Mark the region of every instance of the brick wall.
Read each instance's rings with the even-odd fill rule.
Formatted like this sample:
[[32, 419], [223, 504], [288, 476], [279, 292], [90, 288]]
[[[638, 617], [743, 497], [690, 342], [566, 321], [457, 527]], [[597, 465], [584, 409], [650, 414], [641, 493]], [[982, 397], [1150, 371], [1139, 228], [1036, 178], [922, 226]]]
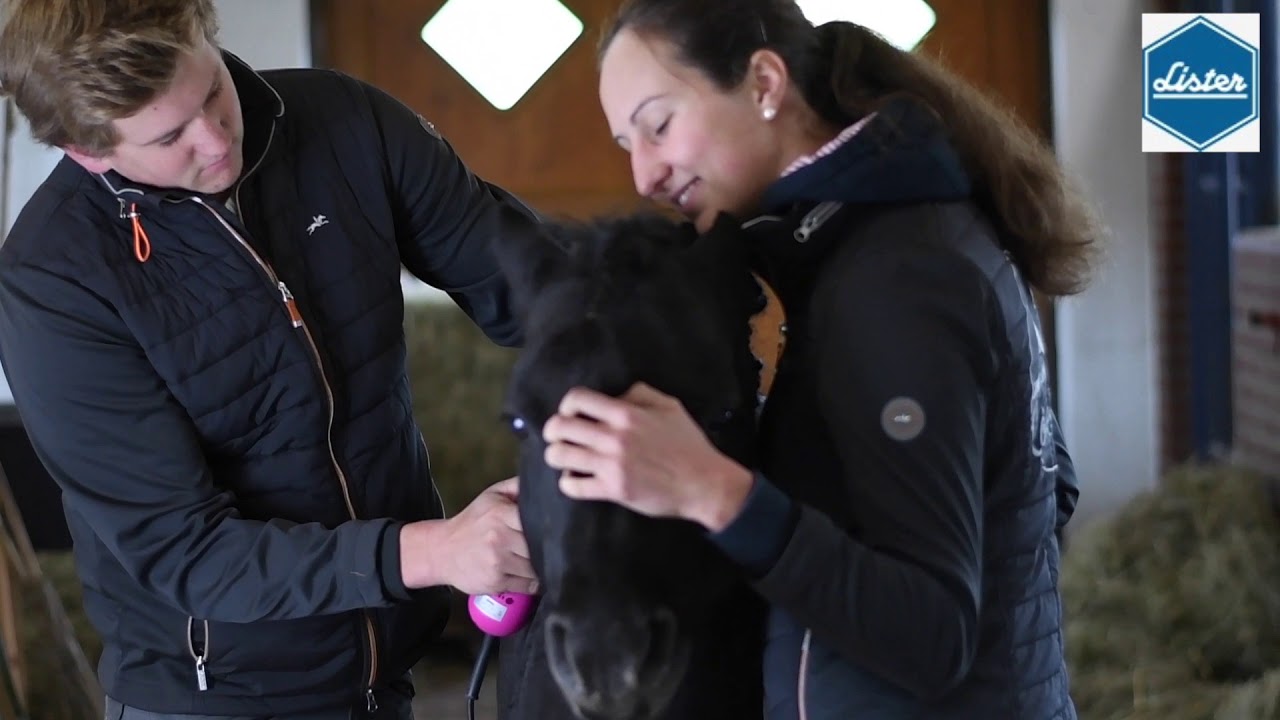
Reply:
[[[1158, 404], [1160, 472], [1189, 458], [1193, 452], [1190, 391], [1191, 384], [1187, 262], [1187, 246], [1185, 234], [1183, 154], [1168, 154], [1147, 155], [1151, 176], [1151, 222], [1154, 262], [1158, 340], [1157, 354], [1159, 371]], [[1145, 12], [1180, 12], [1180, 0], [1147, 0]]]
[[1280, 478], [1280, 229], [1262, 228], [1244, 232], [1233, 240], [1232, 317], [1233, 454], [1240, 463]]
[[1156, 305], [1159, 343], [1157, 350], [1160, 377], [1158, 410], [1159, 414], [1161, 471], [1190, 457], [1193, 452], [1190, 391], [1191, 381], [1190, 364], [1189, 311], [1187, 297], [1187, 246], [1184, 227], [1185, 193], [1181, 154], [1150, 155], [1152, 204], [1152, 223], [1155, 263], [1157, 301]]

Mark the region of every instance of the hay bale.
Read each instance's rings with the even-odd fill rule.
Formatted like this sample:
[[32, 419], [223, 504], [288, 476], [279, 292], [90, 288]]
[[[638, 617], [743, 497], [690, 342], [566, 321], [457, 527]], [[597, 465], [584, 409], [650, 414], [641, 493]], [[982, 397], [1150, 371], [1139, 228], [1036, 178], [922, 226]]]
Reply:
[[1280, 717], [1280, 669], [1273, 669], [1257, 680], [1232, 689], [1218, 710], [1214, 720], [1274, 720]]
[[1159, 487], [1134, 499], [1113, 517], [1076, 535], [1064, 558], [1061, 575], [1066, 617], [1066, 647], [1072, 674], [1072, 691], [1082, 718], [1093, 720], [1220, 720], [1280, 718], [1280, 683], [1275, 675], [1280, 669], [1280, 517], [1271, 501], [1268, 482], [1248, 470], [1233, 467], [1192, 465], [1173, 470]]
[[[451, 515], [460, 511], [486, 487], [517, 472], [517, 442], [501, 419], [502, 403], [508, 379], [518, 351], [494, 345], [454, 303], [408, 299], [405, 310], [405, 326], [413, 410], [427, 443], [434, 477], [446, 508]], [[481, 635], [468, 618], [465, 595], [454, 593], [452, 615], [440, 641], [431, 647], [434, 662], [471, 662]]]
[[406, 302], [405, 325], [408, 350], [409, 371], [415, 416], [427, 441], [433, 472], [446, 507], [452, 514], [460, 510], [484, 488], [516, 473], [517, 442], [500, 419], [505, 388], [517, 351], [494, 345], [455, 304], [420, 300]]

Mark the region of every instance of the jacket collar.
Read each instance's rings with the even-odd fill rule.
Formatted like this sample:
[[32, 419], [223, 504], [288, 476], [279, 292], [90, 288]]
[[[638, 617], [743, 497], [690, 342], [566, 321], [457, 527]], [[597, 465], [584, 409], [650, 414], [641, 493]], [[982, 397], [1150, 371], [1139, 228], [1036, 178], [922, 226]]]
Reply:
[[828, 252], [850, 235], [851, 224], [870, 217], [876, 208], [908, 203], [959, 201], [972, 196], [972, 184], [943, 127], [932, 114], [913, 101], [897, 99], [886, 103], [860, 132], [828, 154], [774, 182], [766, 191], [761, 204], [762, 213], [742, 224], [758, 270], [789, 300], [801, 292]]
[[[259, 164], [267, 153], [274, 123], [285, 114], [284, 100], [270, 83], [239, 57], [223, 49], [222, 54], [240, 101], [245, 136], [243, 149], [244, 157], [242, 177]], [[157, 187], [133, 181], [112, 170], [94, 176], [121, 201], [122, 214], [126, 203], [137, 203], [142, 206], [156, 207], [162, 200], [176, 201], [193, 197], [194, 193], [186, 190]]]
[[863, 129], [828, 155], [774, 182], [766, 191], [762, 204], [764, 214], [785, 214], [796, 205], [832, 201], [858, 205], [958, 200], [968, 197], [972, 191], [971, 181], [943, 126], [934, 116], [917, 103], [906, 99], [894, 99], [885, 104]]

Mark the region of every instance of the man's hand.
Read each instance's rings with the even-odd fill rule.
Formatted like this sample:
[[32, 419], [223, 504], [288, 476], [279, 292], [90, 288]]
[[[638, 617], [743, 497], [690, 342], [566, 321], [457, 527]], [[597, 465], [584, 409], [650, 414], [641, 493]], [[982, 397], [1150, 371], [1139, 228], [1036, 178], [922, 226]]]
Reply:
[[517, 478], [509, 478], [486, 489], [467, 507], [450, 519], [410, 523], [403, 528], [400, 536], [402, 577], [406, 587], [412, 589], [447, 584], [468, 595], [507, 592], [536, 593], [537, 586], [517, 510]]

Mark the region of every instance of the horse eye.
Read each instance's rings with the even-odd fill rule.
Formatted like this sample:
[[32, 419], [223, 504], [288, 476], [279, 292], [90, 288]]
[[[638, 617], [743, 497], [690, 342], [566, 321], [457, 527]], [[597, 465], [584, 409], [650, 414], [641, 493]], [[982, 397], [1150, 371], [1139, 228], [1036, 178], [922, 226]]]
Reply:
[[527, 425], [524, 419], [518, 416], [512, 416], [509, 420], [510, 427], [513, 433], [520, 437], [524, 437], [527, 432]]
[[527, 433], [527, 424], [522, 416], [510, 412], [504, 412], [500, 415], [502, 420], [516, 436], [523, 438]]

